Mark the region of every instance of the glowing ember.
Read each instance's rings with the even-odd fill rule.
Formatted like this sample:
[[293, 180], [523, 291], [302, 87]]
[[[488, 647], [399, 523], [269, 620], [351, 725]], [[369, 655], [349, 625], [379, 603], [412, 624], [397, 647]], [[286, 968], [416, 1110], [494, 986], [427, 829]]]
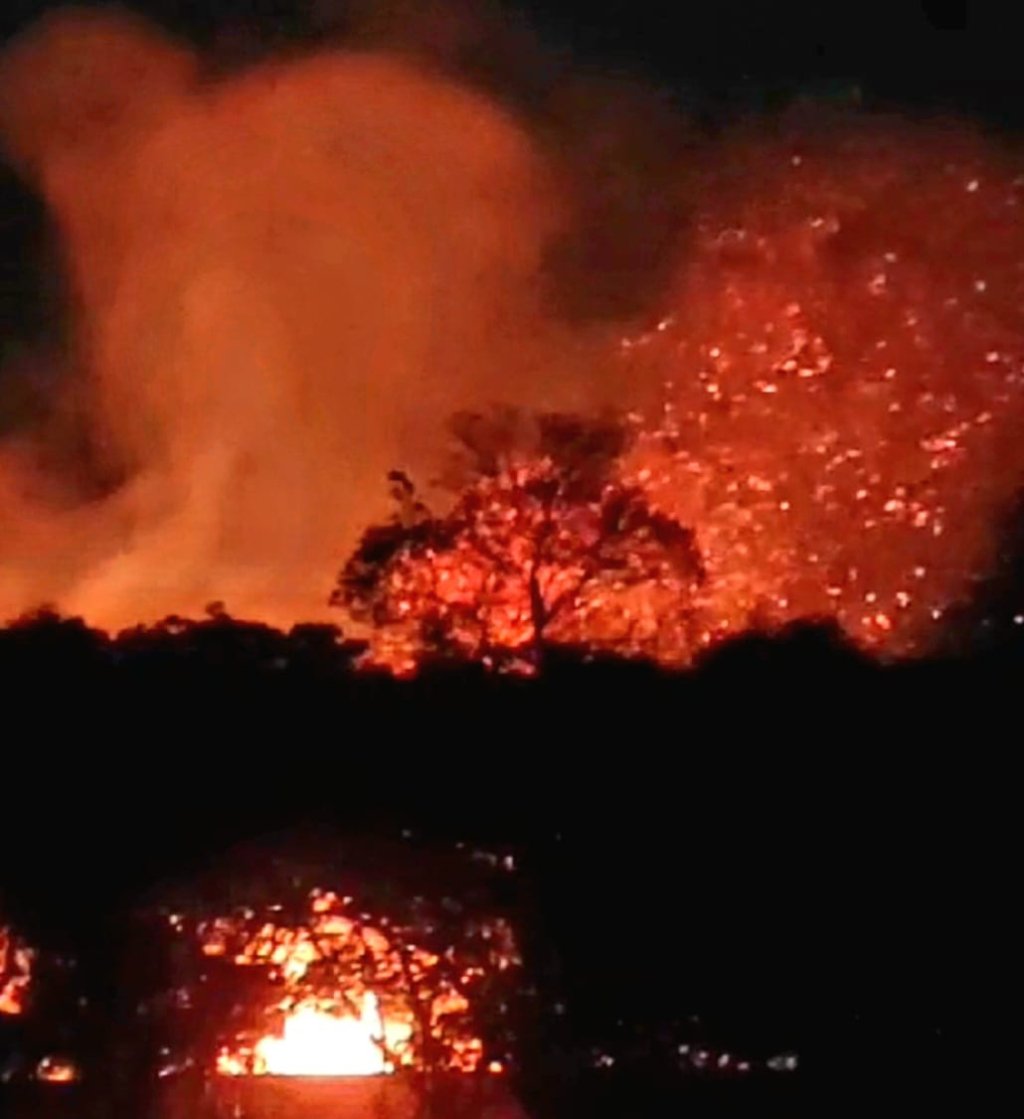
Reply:
[[[389, 1074], [402, 1067], [422, 1067], [428, 1049], [436, 1053], [441, 1068], [468, 1073], [484, 1067], [484, 1045], [467, 1027], [470, 1002], [465, 992], [480, 979], [479, 969], [466, 967], [454, 982], [443, 973], [442, 958], [403, 942], [392, 929], [389, 935], [346, 914], [347, 902], [331, 893], [315, 893], [307, 924], [294, 928], [263, 921], [254, 928], [244, 919], [219, 919], [200, 927], [201, 947], [206, 957], [229, 959], [235, 966], [264, 968], [268, 979], [282, 990], [263, 1012], [274, 1023], [265, 1029], [246, 1032], [219, 1051], [216, 1070], [226, 1076], [369, 1076]], [[485, 1066], [494, 1073], [501, 1070], [500, 1062], [490, 1061]]]
[[13, 1016], [20, 1015], [24, 1009], [24, 1000], [30, 985], [34, 952], [18, 940], [9, 928], [0, 925], [0, 1013]]
[[37, 1080], [50, 1083], [72, 1083], [78, 1080], [79, 1076], [77, 1066], [69, 1059], [53, 1056], [49, 1056], [42, 1059], [37, 1066], [35, 1074]]
[[796, 120], [780, 140], [736, 143], [707, 174], [687, 260], [669, 316], [625, 349], [631, 370], [657, 370], [666, 387], [658, 414], [637, 419], [641, 437], [624, 467], [666, 512], [693, 526], [707, 573], [699, 604], [705, 641], [756, 624], [779, 623], [810, 615], [835, 617], [850, 637], [891, 654], [927, 650], [947, 612], [992, 563], [998, 523], [1024, 482], [1024, 458], [1016, 433], [1024, 414], [1024, 229], [1020, 209], [1022, 180], [1010, 163], [969, 133], [853, 120], [824, 130]]
[[[570, 501], [544, 455], [508, 462], [462, 489], [451, 514], [425, 535], [415, 522], [384, 567], [385, 605], [374, 620], [415, 635], [403, 648], [379, 639], [380, 659], [402, 670], [414, 665], [437, 633], [476, 656], [489, 642], [518, 648], [538, 632], [531, 600], [543, 605], [545, 639], [686, 663], [699, 650], [747, 628], [770, 628], [803, 618], [834, 618], [852, 640], [887, 655], [929, 652], [949, 614], [993, 567], [1000, 525], [1024, 485], [1024, 447], [1015, 434], [1024, 418], [1024, 226], [1020, 208], [1024, 181], [1009, 159], [969, 133], [854, 120], [797, 122], [771, 140], [732, 139], [710, 158], [694, 206], [691, 234], [666, 313], [652, 329], [622, 342], [623, 379], [648, 389], [648, 401], [627, 417], [633, 436], [597, 495]], [[600, 578], [581, 578], [581, 556], [592, 562], [602, 502], [614, 492], [634, 492], [648, 522], [692, 533], [692, 577], [630, 546], [633, 568], [601, 564]], [[533, 571], [541, 573], [535, 596], [528, 584]], [[558, 618], [545, 604], [562, 602]]]

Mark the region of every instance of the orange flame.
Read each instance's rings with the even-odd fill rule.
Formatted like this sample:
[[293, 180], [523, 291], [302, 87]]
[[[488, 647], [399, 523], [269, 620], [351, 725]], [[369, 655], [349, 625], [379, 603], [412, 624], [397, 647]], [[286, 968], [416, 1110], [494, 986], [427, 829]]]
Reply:
[[[437, 975], [440, 957], [412, 946], [399, 946], [380, 930], [342, 913], [348, 900], [329, 893], [315, 893], [307, 925], [293, 928], [266, 922], [249, 936], [232, 919], [222, 918], [201, 927], [201, 952], [211, 959], [229, 958], [236, 967], [265, 967], [269, 978], [285, 991], [265, 1009], [276, 1025], [252, 1038], [240, 1038], [222, 1048], [216, 1059], [216, 1072], [226, 1076], [383, 1076], [416, 1064], [423, 1047], [424, 1028], [435, 1042], [445, 1036], [445, 1068], [470, 1073], [484, 1067], [484, 1043], [461, 1027], [447, 1028], [471, 1009], [465, 993]], [[466, 968], [459, 981], [467, 989], [482, 977], [480, 968]], [[313, 966], [327, 967], [327, 979], [310, 980]], [[492, 1074], [503, 1070], [500, 1062], [491, 1060], [485, 1066]]]
[[386, 1055], [407, 1047], [412, 1032], [409, 1023], [382, 1020], [377, 997], [371, 992], [365, 992], [359, 1016], [341, 1016], [321, 1007], [317, 1000], [308, 1000], [299, 1004], [286, 1014], [280, 1036], [266, 1035], [255, 1043], [251, 1070], [229, 1052], [221, 1053], [216, 1070], [225, 1075], [263, 1074], [285, 1076], [362, 1076], [383, 1075], [394, 1071], [394, 1063]]
[[74, 1083], [80, 1078], [77, 1066], [71, 1060], [61, 1057], [49, 1056], [42, 1059], [37, 1066], [35, 1074], [37, 1080], [49, 1083]]
[[16, 1016], [23, 1012], [25, 998], [31, 983], [32, 967], [35, 953], [15, 938], [11, 929], [0, 925], [0, 1014]]

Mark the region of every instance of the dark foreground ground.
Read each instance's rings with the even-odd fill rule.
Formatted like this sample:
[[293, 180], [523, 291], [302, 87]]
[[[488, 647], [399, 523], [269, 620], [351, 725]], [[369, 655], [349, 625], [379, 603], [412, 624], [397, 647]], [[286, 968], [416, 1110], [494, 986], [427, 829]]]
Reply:
[[[0, 685], [4, 714], [0, 883], [5, 916], [48, 954], [76, 960], [60, 1000], [18, 1021], [0, 1019], [0, 1063], [56, 1046], [78, 1053], [93, 1074], [79, 1086], [0, 1084], [8, 1105], [25, 1117], [107, 1115], [109, 1107], [95, 1096], [126, 1038], [124, 958], [136, 952], [137, 912], [171, 883], [198, 883], [214, 871], [221, 888], [299, 847], [320, 856], [339, 845], [398, 844], [408, 890], [437, 886], [421, 853], [441, 848], [511, 859], [512, 903], [522, 939], [532, 1008], [517, 1036], [518, 1066], [512, 1079], [535, 1115], [792, 1114], [903, 1099], [917, 1109], [989, 1077], [1005, 1035], [999, 1007], [1009, 972], [1009, 944], [1018, 659], [1008, 648], [967, 662], [884, 668], [863, 661], [822, 628], [741, 642], [689, 676], [666, 676], [648, 666], [556, 659], [539, 681], [489, 678], [468, 667], [439, 667], [412, 684], [352, 673], [351, 650], [320, 629], [283, 635], [218, 619], [111, 643], [75, 624], [47, 620], [0, 633]], [[121, 1012], [99, 1020], [68, 1011], [73, 992]], [[130, 1107], [147, 1116], [157, 1088], [135, 1088]]]

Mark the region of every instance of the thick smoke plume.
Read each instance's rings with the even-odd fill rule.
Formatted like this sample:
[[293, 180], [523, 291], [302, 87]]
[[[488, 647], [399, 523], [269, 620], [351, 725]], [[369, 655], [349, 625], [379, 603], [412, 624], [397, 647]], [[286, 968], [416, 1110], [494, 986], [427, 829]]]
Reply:
[[539, 304], [537, 276], [545, 246], [563, 221], [559, 190], [524, 129], [499, 105], [399, 54], [326, 50], [295, 60], [266, 62], [229, 77], [209, 78], [191, 53], [141, 22], [84, 11], [63, 13], [31, 31], [2, 59], [0, 123], [10, 156], [46, 197], [68, 265], [75, 343], [71, 378], [93, 450], [90, 475], [105, 481], [105, 493], [83, 503], [65, 478], [39, 477], [31, 443], [4, 448], [4, 554], [0, 606], [6, 615], [45, 599], [111, 626], [199, 608], [213, 597], [279, 622], [322, 613], [334, 570], [362, 526], [381, 511], [386, 471], [396, 465], [427, 472], [449, 413], [498, 400], [571, 404], [576, 396], [572, 368], [585, 365]]

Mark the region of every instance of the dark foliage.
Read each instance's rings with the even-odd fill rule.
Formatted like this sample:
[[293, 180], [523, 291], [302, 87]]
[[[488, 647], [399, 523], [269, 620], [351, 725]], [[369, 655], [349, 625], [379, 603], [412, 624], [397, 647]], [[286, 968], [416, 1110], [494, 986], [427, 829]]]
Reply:
[[[862, 658], [827, 627], [809, 626], [723, 645], [689, 674], [565, 649], [552, 654], [539, 679], [502, 678], [473, 665], [440, 661], [407, 682], [354, 669], [353, 648], [328, 629], [302, 626], [287, 634], [219, 619], [166, 625], [113, 640], [78, 623], [45, 617], [0, 631], [0, 661], [5, 729], [0, 825], [7, 912], [59, 944], [62, 928], [95, 921], [100, 940], [105, 920], [172, 866], [200, 866], [222, 846], [296, 822], [332, 821], [350, 830], [514, 841], [554, 859], [544, 920], [574, 924], [573, 967], [602, 969], [607, 913], [670, 905], [683, 889], [707, 969], [736, 969], [736, 983], [773, 983], [772, 951], [799, 968], [803, 950], [787, 939], [823, 898], [847, 891], [889, 930], [902, 918], [939, 941], [958, 924], [928, 913], [921, 896], [964, 908], [999, 869], [1002, 792], [1016, 787], [1006, 777], [1021, 661], [1015, 645], [978, 659], [883, 667]], [[782, 926], [746, 931], [731, 918], [761, 895]], [[875, 947], [853, 946], [856, 925], [826, 934], [856, 953], [842, 967], [867, 970]], [[562, 874], [555, 834], [580, 845]], [[740, 956], [726, 961], [723, 946], [731, 940]], [[588, 948], [590, 921], [603, 931]], [[576, 916], [562, 908], [586, 897]]]
[[[899, 1073], [936, 1084], [960, 1052], [957, 1030], [974, 1015], [977, 992], [1001, 968], [997, 912], [1010, 846], [1001, 707], [1021, 668], [1012, 646], [974, 662], [882, 667], [859, 656], [829, 627], [807, 626], [723, 646], [690, 674], [559, 650], [532, 681], [496, 676], [472, 665], [437, 663], [409, 682], [353, 670], [355, 649], [331, 630], [301, 626], [288, 634], [232, 621], [216, 611], [202, 622], [173, 621], [115, 639], [49, 615], [0, 631], [0, 668], [8, 730], [3, 770], [4, 907], [33, 942], [82, 960], [69, 988], [92, 992], [87, 1010], [48, 1015], [40, 1036], [6, 1033], [3, 1045], [71, 1046], [96, 1068], [118, 1045], [143, 1043], [115, 1026], [131, 1010], [123, 978], [130, 912], [169, 874], [212, 896], [200, 873], [240, 839], [322, 821], [352, 834], [411, 834], [413, 842], [509, 844], [530, 886], [519, 914], [528, 971], [549, 1011], [520, 1034], [518, 1085], [537, 1115], [659, 1115], [668, 1099], [694, 1112], [788, 1110], [797, 1080], [722, 1081], [678, 1061], [678, 1041], [756, 1058], [791, 1049], [837, 1082], [877, 1086]], [[239, 883], [259, 881], [269, 862], [230, 865]], [[594, 1068], [599, 1053], [615, 1053], [614, 1068]], [[37, 1096], [24, 1105], [32, 1119], [44, 1114]], [[422, 871], [421, 886], [440, 881], [433, 869]]]

